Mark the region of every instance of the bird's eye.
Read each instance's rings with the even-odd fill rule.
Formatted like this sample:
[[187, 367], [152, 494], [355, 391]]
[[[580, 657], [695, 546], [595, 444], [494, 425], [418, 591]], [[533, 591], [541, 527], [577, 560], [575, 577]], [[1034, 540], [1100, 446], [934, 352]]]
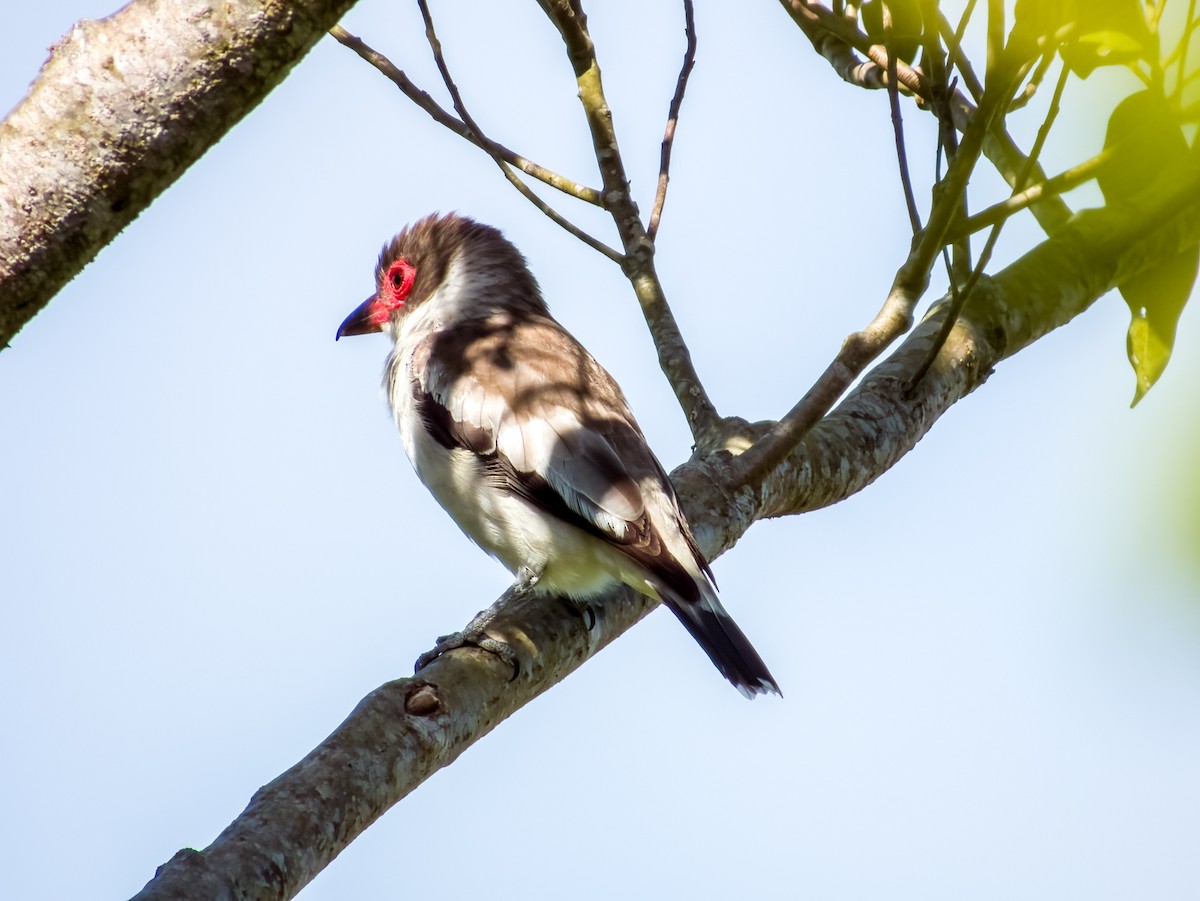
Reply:
[[391, 292], [398, 301], [402, 301], [412, 289], [415, 278], [415, 269], [406, 259], [398, 259], [389, 267], [386, 277], [386, 282], [390, 286]]

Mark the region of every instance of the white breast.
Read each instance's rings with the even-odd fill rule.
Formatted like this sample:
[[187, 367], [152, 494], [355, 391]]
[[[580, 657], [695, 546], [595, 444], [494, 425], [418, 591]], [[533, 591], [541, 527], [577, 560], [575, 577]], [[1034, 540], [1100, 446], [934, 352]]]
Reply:
[[388, 398], [407, 454], [419, 478], [469, 538], [515, 573], [524, 568], [542, 573], [539, 589], [585, 598], [618, 580], [653, 596], [645, 581], [645, 573], [608, 543], [548, 513], [489, 478], [485, 461], [469, 450], [444, 448], [427, 430], [417, 411], [413, 388], [419, 385], [414, 368], [414, 353], [423, 340], [447, 324], [458, 320], [469, 301], [467, 295], [486, 286], [469, 284], [459, 258], [452, 261], [445, 281], [434, 295], [402, 321], [387, 371]]

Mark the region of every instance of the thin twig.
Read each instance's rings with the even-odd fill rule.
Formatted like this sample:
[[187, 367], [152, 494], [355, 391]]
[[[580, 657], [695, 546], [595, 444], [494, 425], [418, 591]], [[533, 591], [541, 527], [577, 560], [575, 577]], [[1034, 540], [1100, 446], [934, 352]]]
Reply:
[[1001, 77], [1001, 70], [1005, 63], [1005, 12], [1003, 0], [987, 0], [986, 42], [985, 83], [990, 86], [994, 78]]
[[[983, 94], [983, 85], [966, 54], [962, 52], [962, 42], [968, 20], [965, 12], [957, 27], [953, 27], [944, 14], [940, 14], [938, 20], [939, 31], [950, 49], [950, 65], [959, 71], [964, 85], [977, 105]], [[968, 6], [968, 12], [974, 8], [974, 1]]]
[[[939, 29], [934, 25], [941, 17], [938, 0], [922, 0], [922, 14], [924, 22], [924, 58], [928, 72], [931, 98], [929, 106], [938, 121], [938, 139], [935, 155], [935, 182], [941, 180], [943, 156], [951, 161], [957, 152], [958, 142], [950, 100], [954, 94], [959, 78], [953, 74], [953, 59], [962, 54], [961, 40], [976, 1], [970, 0], [953, 38], [947, 40], [947, 51], [943, 55]], [[948, 246], [944, 247], [941, 254], [951, 283], [955, 281], [959, 271], [970, 272], [970, 248], [969, 239], [953, 241], [953, 260]], [[966, 214], [966, 198], [964, 193], [961, 203], [961, 216]]]
[[[905, 391], [912, 390], [921, 380], [932, 365], [945, 342], [990, 259], [1003, 227], [1007, 219], [1003, 217], [994, 224], [970, 276], [965, 284], [952, 292], [948, 313], [941, 322], [937, 335], [921, 365], [917, 369]], [[1070, 73], [1069, 67], [1063, 65], [1051, 102], [1017, 184], [1017, 190], [1021, 190], [1043, 147], [1059, 111], [1061, 99]]]
[[540, 6], [559, 32], [572, 67], [604, 187], [605, 206], [617, 227], [626, 254], [621, 268], [633, 287], [658, 354], [660, 367], [666, 376], [687, 419], [698, 448], [710, 449], [723, 440], [723, 425], [715, 406], [705, 391], [681, 332], [668, 303], [654, 265], [654, 245], [647, 235], [632, 197], [609, 106], [604, 91], [599, 64], [580, 0], [538, 0]]
[[685, 33], [687, 41], [684, 60], [677, 82], [676, 89], [669, 108], [668, 118], [661, 147], [660, 169], [655, 199], [647, 229], [647, 237], [653, 241], [656, 236], [665, 202], [669, 178], [670, 163], [675, 131], [688, 79], [694, 66], [697, 42], [694, 21], [693, 0], [683, 0], [685, 19]]
[[1107, 164], [1114, 154], [1113, 148], [1109, 148], [1088, 160], [1034, 185], [1014, 193], [1007, 198], [969, 217], [954, 232], [955, 239], [969, 235], [1007, 219], [1013, 215], [1046, 198], [1066, 192], [1096, 177], [1099, 171]]
[[[956, 67], [961, 68], [963, 64], [970, 64], [962, 50], [962, 43], [965, 32], [974, 11], [977, 0], [969, 0], [959, 20], [958, 26], [951, 31], [947, 18], [938, 11], [935, 19], [938, 23], [938, 30], [943, 34], [947, 44], [947, 78], [951, 75]], [[968, 85], [977, 103], [983, 92], [975, 86]]]
[[890, 26], [885, 29], [885, 38], [888, 56], [888, 84], [887, 89], [897, 158], [905, 201], [912, 231], [915, 236], [921, 229], [922, 225], [913, 190], [907, 157], [897, 84], [896, 57], [891, 40], [891, 30]]
[[385, 56], [372, 48], [358, 37], [349, 33], [339, 24], [328, 30], [331, 36], [377, 69], [396, 85], [405, 95], [440, 124], [479, 147], [499, 156], [512, 166], [562, 192], [596, 206], [603, 206], [600, 192], [569, 179], [533, 162], [499, 143], [477, 136], [462, 122], [447, 112], [426, 92], [417, 87], [408, 77]]
[[450, 75], [426, 0], [417, 0], [426, 28], [426, 36], [439, 72], [450, 95], [455, 109], [464, 124], [477, 139], [476, 143], [486, 151], [517, 191], [545, 215], [569, 233], [615, 262], [622, 264], [625, 258], [622, 254], [579, 228], [551, 207], [530, 189], [501, 156], [489, 148], [490, 142], [466, 108], [456, 84]]
[[1185, 24], [1183, 33], [1180, 40], [1163, 61], [1164, 68], [1177, 64], [1180, 54], [1186, 52], [1187, 46], [1193, 34], [1200, 26], [1200, 21], [1192, 18], [1194, 11], [1190, 6], [1188, 20]]
[[875, 318], [864, 330], [849, 335], [833, 361], [799, 402], [758, 441], [733, 461], [736, 484], [743, 486], [756, 484], [784, 460], [800, 440], [828, 412], [857, 376], [895, 340], [911, 327], [915, 307], [928, 284], [930, 271], [941, 252], [947, 232], [961, 205], [961, 198], [981, 154], [985, 139], [1004, 110], [1011, 92], [1007, 84], [1002, 87], [998, 84], [985, 92], [975, 116], [967, 127], [957, 154], [951, 163], [946, 176], [936, 187], [928, 222], [915, 240], [908, 257], [898, 270], [883, 306]]
[[1009, 112], [1020, 109], [1029, 103], [1035, 95], [1043, 80], [1046, 73], [1056, 57], [1056, 48], [1048, 48], [1041, 58], [1033, 73], [1021, 93], [1014, 98], [1009, 106]]
[[1186, 62], [1190, 40], [1193, 30], [1196, 4], [1196, 0], [1189, 0], [1184, 32], [1179, 43], [1179, 54], [1177, 84], [1176, 89], [1182, 97], [1182, 88], [1186, 78]]

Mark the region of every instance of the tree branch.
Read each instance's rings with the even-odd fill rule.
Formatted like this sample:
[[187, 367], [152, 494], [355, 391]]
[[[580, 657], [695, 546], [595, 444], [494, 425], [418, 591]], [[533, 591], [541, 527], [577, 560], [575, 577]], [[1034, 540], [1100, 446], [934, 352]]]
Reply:
[[1041, 182], [1024, 189], [966, 219], [954, 232], [954, 241], [965, 237], [1003, 220], [1045, 198], [1066, 192], [1094, 178], [1115, 155], [1110, 147], [1090, 159]]
[[[1133, 204], [1083, 211], [1056, 233], [997, 274], [981, 281], [924, 379], [907, 393], [905, 388], [933, 344], [947, 307], [945, 298], [883, 364], [872, 370], [838, 408], [813, 429], [781, 466], [759, 485], [754, 498], [742, 498], [744, 518], [756, 519], [800, 513], [837, 503], [870, 484], [917, 444], [940, 415], [990, 377], [995, 366], [1076, 317], [1118, 284], [1159, 266], [1200, 241], [1200, 164], [1193, 163], [1188, 170], [1173, 170]], [[723, 461], [715, 479], [725, 481], [735, 461]]]
[[579, 0], [538, 0], [541, 6], [562, 37], [573, 69], [604, 187], [604, 202], [618, 229], [625, 253], [623, 271], [633, 286], [656, 348], [661, 369], [667, 377], [690, 426], [696, 445], [703, 448], [719, 446], [723, 438], [723, 428], [715, 407], [704, 389], [678, 325], [668, 304], [653, 262], [654, 244], [646, 232], [632, 196], [603, 87], [600, 67]]
[[887, 72], [888, 76], [887, 92], [897, 158], [903, 193], [912, 231], [915, 236], [922, 228], [920, 214], [917, 207], [910, 174], [903, 128], [903, 123], [896, 80], [896, 70], [897, 60], [895, 54], [889, 49]]
[[[913, 376], [910, 387], [921, 380], [936, 357], [954, 325], [963, 307], [967, 302], [989, 263], [1000, 234], [1007, 219], [999, 219], [992, 227], [973, 269], [965, 283], [960, 286], [952, 283], [951, 296], [934, 344], [930, 349], [925, 360]], [[1029, 173], [1037, 164], [1037, 160], [1058, 115], [1062, 96], [1070, 73], [1065, 65], [1061, 70], [1051, 102], [1017, 182], [1014, 193], [1019, 193], [1027, 182]]]
[[306, 0], [269, 4], [240, 0], [215, 5], [205, 0], [161, 0], [157, 3], [133, 2], [106, 20], [80, 22], [55, 47], [31, 91], [0, 126], [0, 348], [110, 241], [211, 146], [274, 88], [354, 0]]
[[[372, 821], [512, 713], [563, 678], [647, 614], [655, 604], [625, 588], [595, 600], [596, 625], [588, 632], [564, 606], [526, 595], [505, 609], [490, 628], [517, 650], [522, 666], [516, 680], [496, 657], [471, 648], [453, 651], [435, 660], [415, 678], [392, 681], [368, 695], [337, 730], [302, 761], [255, 794], [246, 810], [206, 850], [178, 852], [136, 899], [290, 898]], [[933, 342], [944, 306], [933, 312], [885, 363], [875, 369], [831, 416], [810, 432], [785, 463], [750, 491], [740, 490], [733, 458], [724, 453], [694, 458], [672, 474], [701, 550], [710, 558], [733, 546], [755, 520], [816, 509], [839, 501], [871, 483], [907, 453], [949, 407], [983, 383], [995, 365], [1081, 313], [1109, 289], [1200, 242], [1200, 168], [1195, 166], [1145, 195], [1137, 206], [1089, 211], [978, 288], [928, 374], [910, 397], [902, 388]]]
[[[819, 54], [823, 56], [843, 79], [864, 88], [877, 89], [886, 88], [888, 63], [886, 48], [872, 44], [867, 36], [820, 5], [799, 0], [779, 0]], [[1013, 188], [1026, 159], [1005, 129], [1002, 120], [994, 123], [983, 142], [983, 153]], [[1031, 210], [1039, 223], [1048, 234], [1064, 223], [1070, 217], [1070, 211], [1060, 197], [1049, 197], [1031, 206]], [[897, 61], [897, 80], [902, 87], [925, 100], [927, 108], [937, 115], [937, 110], [918, 73], [901, 61]], [[958, 91], [948, 100], [955, 128], [964, 133], [977, 112], [976, 107]], [[965, 57], [959, 53], [950, 58], [977, 99], [984, 91]], [[942, 15], [938, 22], [944, 38], [952, 48], [958, 45], [956, 33]], [[1029, 177], [1035, 182], [1045, 180], [1045, 172], [1034, 166]], [[863, 63], [854, 52], [864, 53], [871, 62]]]
[[603, 206], [600, 192], [593, 188], [582, 185], [532, 161], [501, 144], [476, 133], [464, 123], [447, 112], [426, 92], [417, 87], [408, 76], [385, 56], [368, 45], [360, 38], [347, 32], [340, 24], [329, 29], [329, 34], [340, 43], [350, 49], [392, 81], [410, 100], [431, 116], [434, 120], [459, 136], [525, 173], [566, 194], [596, 206]]
[[668, 118], [661, 147], [660, 169], [655, 199], [647, 229], [647, 235], [652, 241], [656, 236], [666, 197], [669, 180], [670, 163], [675, 131], [688, 79], [695, 63], [696, 48], [697, 44], [692, 0], [684, 0], [686, 47], [684, 59], [677, 81], [676, 89], [669, 107]]
[[898, 270], [881, 310], [867, 327], [848, 336], [835, 358], [809, 390], [792, 409], [737, 460], [738, 482], [743, 487], [759, 483], [825, 415], [859, 375], [891, 344], [911, 327], [916, 304], [928, 286], [931, 271], [944, 244], [949, 227], [961, 206], [961, 200], [980, 155], [986, 135], [1002, 113], [1008, 98], [1001, 85], [986, 92], [977, 114], [968, 126], [944, 178], [934, 188], [934, 198], [927, 224], [916, 237], [910, 253]]
[[517, 191], [545, 215], [573, 236], [618, 264], [624, 261], [621, 254], [573, 224], [536, 195], [512, 170], [467, 110], [458, 88], [449, 71], [426, 0], [417, 0], [426, 28], [426, 37], [443, 82], [451, 96], [454, 107], [468, 131], [470, 140], [485, 150]]

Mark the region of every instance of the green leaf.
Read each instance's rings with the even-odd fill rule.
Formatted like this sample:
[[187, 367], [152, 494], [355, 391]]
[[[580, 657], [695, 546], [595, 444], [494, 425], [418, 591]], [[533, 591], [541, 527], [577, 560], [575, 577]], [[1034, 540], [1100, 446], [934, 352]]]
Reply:
[[1099, 186], [1108, 204], [1129, 200], [1142, 191], [1166, 169], [1185, 161], [1189, 151], [1185, 136], [1168, 101], [1157, 91], [1145, 90], [1133, 94], [1121, 101], [1110, 116], [1106, 132], [1105, 149], [1112, 149], [1114, 157], [1098, 175]]
[[1172, 354], [1178, 321], [1195, 283], [1200, 266], [1200, 248], [1192, 247], [1171, 258], [1158, 268], [1146, 272], [1119, 287], [1131, 311], [1132, 319], [1127, 336], [1127, 354], [1135, 373], [1136, 389], [1131, 406], [1136, 406], [1163, 373]]
[[1014, 21], [1013, 32], [1018, 33], [1039, 36], [1051, 34], [1070, 21], [1077, 15], [1078, 0], [1017, 0], [1014, 10]]
[[1081, 78], [1086, 78], [1095, 68], [1105, 65], [1128, 65], [1148, 56], [1154, 45], [1154, 39], [1145, 20], [1140, 0], [1017, 0], [1014, 15], [1014, 25], [1009, 44], [1027, 59], [1038, 55], [1036, 43], [1071, 25], [1074, 38], [1060, 49], [1064, 64]]
[[[1171, 176], [1171, 170], [1188, 163], [1189, 156], [1200, 156], [1200, 152], [1190, 149], [1170, 106], [1162, 95], [1149, 90], [1130, 95], [1115, 108], [1108, 123], [1105, 145], [1115, 156], [1097, 178], [1108, 205], [1130, 201], [1158, 179]], [[1160, 377], [1171, 357], [1179, 317], [1190, 296], [1200, 268], [1200, 248], [1192, 247], [1118, 286], [1131, 311], [1132, 319], [1127, 336], [1127, 355], [1135, 373], [1136, 387], [1132, 405], [1136, 405]]]
[[1084, 34], [1072, 43], [1063, 46], [1059, 52], [1064, 62], [1079, 78], [1086, 78], [1098, 67], [1116, 65], [1132, 65], [1147, 55], [1147, 45], [1126, 32], [1107, 29]]

